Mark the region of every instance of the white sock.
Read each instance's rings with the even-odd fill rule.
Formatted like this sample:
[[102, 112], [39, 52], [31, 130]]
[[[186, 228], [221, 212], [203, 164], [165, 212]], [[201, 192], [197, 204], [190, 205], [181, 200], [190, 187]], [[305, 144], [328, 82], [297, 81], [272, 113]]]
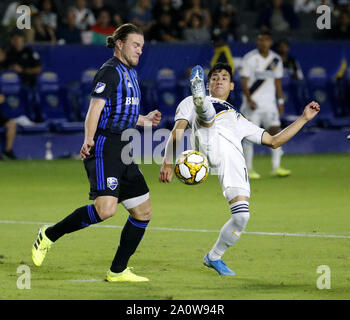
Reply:
[[206, 123], [210, 123], [211, 122], [215, 119], [216, 113], [215, 109], [213, 105], [210, 101], [206, 95], [202, 107], [195, 107], [196, 112], [199, 119], [204, 122]]
[[253, 164], [254, 148], [253, 143], [250, 142], [246, 140], [244, 140], [243, 145], [243, 149], [244, 155], [246, 162], [247, 168], [248, 170], [252, 170], [253, 168]]
[[276, 149], [271, 149], [272, 161], [272, 169], [275, 170], [280, 167], [281, 159], [283, 152], [282, 147], [280, 147]]
[[219, 260], [224, 254], [227, 249], [238, 241], [242, 233], [245, 229], [248, 222], [250, 216], [249, 209], [249, 203], [246, 201], [238, 201], [230, 205], [232, 215], [230, 220], [228, 220], [222, 228], [219, 235], [218, 239], [213, 247], [209, 253], [209, 260]]

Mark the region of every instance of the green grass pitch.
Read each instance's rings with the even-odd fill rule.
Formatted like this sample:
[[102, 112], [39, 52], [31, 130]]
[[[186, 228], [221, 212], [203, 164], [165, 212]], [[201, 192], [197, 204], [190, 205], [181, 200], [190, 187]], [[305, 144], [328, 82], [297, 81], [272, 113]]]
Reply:
[[[140, 165], [150, 187], [153, 217], [142, 242], [129, 264], [136, 273], [151, 278], [149, 283], [129, 283], [113, 284], [102, 281], [114, 255], [119, 241], [121, 229], [127, 218], [127, 212], [121, 205], [114, 217], [100, 224], [63, 237], [53, 246], [41, 268], [35, 267], [31, 260], [31, 248], [41, 222], [53, 223], [59, 221], [78, 207], [90, 203], [87, 199], [88, 183], [82, 162], [73, 160], [0, 162], [0, 300], [35, 299], [57, 299], [178, 300], [291, 299], [350, 299], [350, 160], [349, 155], [290, 155], [283, 158], [284, 166], [292, 170], [292, 176], [281, 179], [270, 177], [270, 157], [261, 156], [255, 158], [256, 170], [262, 174], [262, 180], [251, 182], [252, 195], [250, 205], [251, 217], [246, 232], [235, 246], [229, 249], [224, 256], [224, 261], [237, 273], [237, 277], [221, 277], [213, 270], [202, 266], [202, 259], [215, 242], [221, 227], [230, 217], [228, 206], [221, 192], [217, 177], [211, 175], [206, 182], [197, 186], [187, 186], [175, 180], [170, 184], [159, 184], [158, 179], [159, 165]], [[19, 289], [17, 267], [27, 265], [30, 271], [30, 289]], [[330, 289], [317, 289], [317, 282], [322, 274], [316, 272], [321, 264], [330, 268]]]

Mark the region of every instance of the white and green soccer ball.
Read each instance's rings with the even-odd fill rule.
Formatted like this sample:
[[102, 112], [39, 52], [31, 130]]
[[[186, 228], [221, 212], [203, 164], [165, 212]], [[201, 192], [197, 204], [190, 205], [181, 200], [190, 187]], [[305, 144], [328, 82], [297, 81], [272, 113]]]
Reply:
[[188, 185], [193, 185], [198, 184], [203, 182], [207, 179], [209, 171], [208, 161], [205, 156], [201, 153], [197, 151], [193, 150], [188, 150], [183, 152], [177, 157], [175, 166], [174, 170], [177, 177], [180, 181]]

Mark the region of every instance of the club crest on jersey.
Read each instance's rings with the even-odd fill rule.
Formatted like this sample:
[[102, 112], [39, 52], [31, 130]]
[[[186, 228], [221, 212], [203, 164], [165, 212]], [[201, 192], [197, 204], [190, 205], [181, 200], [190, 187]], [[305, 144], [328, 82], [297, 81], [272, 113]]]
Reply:
[[98, 82], [95, 88], [95, 92], [98, 93], [102, 93], [104, 90], [106, 86], [106, 84], [101, 82]]
[[117, 188], [118, 184], [118, 179], [114, 177], [108, 177], [107, 180], [107, 187], [113, 191]]

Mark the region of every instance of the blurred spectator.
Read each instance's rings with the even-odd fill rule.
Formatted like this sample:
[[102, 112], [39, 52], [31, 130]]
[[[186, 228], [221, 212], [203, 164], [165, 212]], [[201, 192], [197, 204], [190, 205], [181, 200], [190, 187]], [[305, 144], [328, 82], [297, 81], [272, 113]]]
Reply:
[[[5, 146], [0, 154], [0, 160], [7, 159], [17, 159], [12, 149], [14, 140], [16, 136], [16, 123], [14, 119], [10, 119], [5, 115], [1, 113], [1, 107], [5, 100], [5, 96], [0, 93], [0, 127], [4, 127], [6, 132], [5, 137]], [[6, 56], [6, 51], [0, 47], [0, 72], [7, 71], [8, 67]]]
[[46, 26], [54, 30], [57, 28], [57, 11], [53, 4], [52, 0], [41, 0], [39, 4], [39, 8], [41, 17], [42, 19], [42, 23]]
[[4, 127], [6, 132], [5, 137], [5, 146], [0, 154], [0, 160], [13, 160], [17, 159], [17, 158], [13, 151], [13, 145], [16, 135], [16, 127], [17, 129], [16, 121], [13, 119], [8, 118], [7, 116], [1, 113], [1, 107], [2, 105], [5, 101], [5, 96], [2, 94], [0, 94], [0, 127]]
[[131, 10], [129, 16], [129, 21], [134, 24], [141, 27], [144, 33], [146, 34], [150, 29], [153, 23], [152, 5], [150, 1], [151, 0], [138, 0], [135, 6]]
[[54, 30], [50, 27], [46, 25], [43, 24], [42, 17], [38, 12], [37, 14], [33, 15], [32, 20], [32, 28], [28, 30], [27, 29], [28, 41], [29, 43], [38, 42], [48, 42], [52, 44], [56, 44], [56, 36]]
[[27, 0], [23, 0], [21, 1], [15, 1], [9, 4], [6, 10], [2, 20], [2, 25], [6, 27], [9, 27], [16, 26], [16, 21], [19, 16], [16, 11], [18, 6], [22, 5], [26, 5], [30, 7], [31, 13], [32, 14], [34, 14], [38, 12], [38, 10], [32, 2], [34, 1]]
[[297, 13], [301, 12], [306, 13], [308, 13], [316, 11], [317, 7], [321, 5], [326, 5], [333, 9], [333, 5], [332, 0], [294, 0], [294, 11]]
[[39, 54], [30, 47], [25, 45], [25, 41], [24, 34], [18, 31], [11, 35], [11, 43], [9, 48], [7, 52], [7, 62], [10, 70], [15, 71], [20, 76], [22, 83], [26, 86], [30, 88], [34, 88], [35, 87], [38, 74], [42, 71], [42, 67]]
[[209, 30], [203, 26], [202, 16], [198, 14], [194, 13], [191, 17], [189, 21], [189, 26], [183, 30], [183, 39], [188, 42], [199, 43], [203, 43], [210, 42], [211, 38]]
[[59, 26], [56, 33], [56, 37], [59, 43], [62, 44], [62, 43], [66, 44], [81, 43], [81, 31], [77, 28], [75, 23], [76, 21], [75, 11], [73, 8], [69, 8], [66, 13], [66, 16], [63, 23], [59, 25]]
[[268, 30], [280, 32], [287, 31], [291, 29], [296, 29], [299, 23], [298, 18], [294, 10], [293, 6], [283, 0], [271, 0], [269, 4], [261, 9], [258, 16], [257, 25], [258, 28]]
[[172, 17], [169, 13], [163, 13], [160, 17], [159, 21], [158, 21], [152, 26], [150, 30], [149, 35], [150, 40], [153, 40], [165, 42], [175, 42], [180, 40], [178, 32], [176, 28], [173, 28]]
[[76, 24], [77, 28], [83, 31], [87, 30], [92, 26], [96, 24], [96, 20], [93, 13], [92, 12], [88, 7], [87, 9], [86, 0], [76, 0], [76, 7], [74, 7], [74, 9], [76, 20]]
[[91, 10], [94, 15], [94, 16], [96, 20], [98, 16], [100, 11], [104, 9], [105, 9], [104, 1], [102, 0], [92, 0], [91, 9]]
[[334, 26], [330, 29], [328, 34], [330, 39], [343, 40], [349, 40], [350, 38], [350, 13], [344, 10], [342, 10], [339, 14], [339, 16], [336, 22], [335, 26]]
[[228, 0], [219, 0], [216, 6], [214, 13], [213, 19], [216, 20], [220, 17], [224, 15], [227, 15], [232, 17], [236, 14], [237, 10], [233, 4]]
[[106, 36], [112, 35], [115, 29], [112, 25], [111, 22], [111, 17], [109, 11], [102, 9], [99, 13], [97, 19], [97, 24], [91, 27], [91, 31], [93, 31], [92, 39], [92, 43], [95, 44], [105, 44], [106, 42]]
[[112, 17], [115, 11], [115, 8], [105, 4], [104, 0], [92, 0], [90, 8], [93, 13], [96, 20], [97, 20], [98, 17], [100, 12], [103, 10], [107, 10], [109, 13], [111, 17]]
[[219, 47], [235, 40], [237, 37], [235, 30], [232, 27], [231, 18], [232, 17], [228, 14], [223, 13], [223, 14], [216, 19], [215, 18], [216, 24], [214, 28], [213, 27], [212, 36], [212, 40], [214, 43], [214, 47]]
[[176, 32], [179, 33], [179, 28], [181, 28], [185, 27], [185, 23], [182, 18], [179, 10], [175, 9], [175, 8], [172, 4], [172, 0], [157, 0], [154, 2], [153, 9], [153, 19], [159, 23], [162, 15], [167, 14], [171, 16], [172, 18], [172, 26], [177, 29]]
[[187, 26], [189, 22], [192, 15], [192, 14], [196, 13], [202, 17], [203, 25], [206, 28], [210, 28], [212, 23], [212, 20], [211, 15], [208, 9], [203, 7], [201, 1], [202, 0], [191, 0], [189, 8], [186, 9], [184, 15], [184, 20]]
[[5, 48], [1, 47], [0, 48], [0, 73], [1, 73], [7, 70], [8, 68], [8, 62], [6, 58], [6, 52]]
[[300, 65], [298, 61], [293, 57], [289, 54], [290, 50], [290, 45], [288, 40], [286, 39], [282, 39], [276, 43], [276, 52], [281, 56], [283, 64], [284, 74], [288, 74], [289, 75], [295, 80], [303, 80], [304, 76]]
[[123, 24], [123, 20], [121, 15], [118, 13], [114, 13], [113, 17], [112, 24], [115, 28], [117, 28]]

